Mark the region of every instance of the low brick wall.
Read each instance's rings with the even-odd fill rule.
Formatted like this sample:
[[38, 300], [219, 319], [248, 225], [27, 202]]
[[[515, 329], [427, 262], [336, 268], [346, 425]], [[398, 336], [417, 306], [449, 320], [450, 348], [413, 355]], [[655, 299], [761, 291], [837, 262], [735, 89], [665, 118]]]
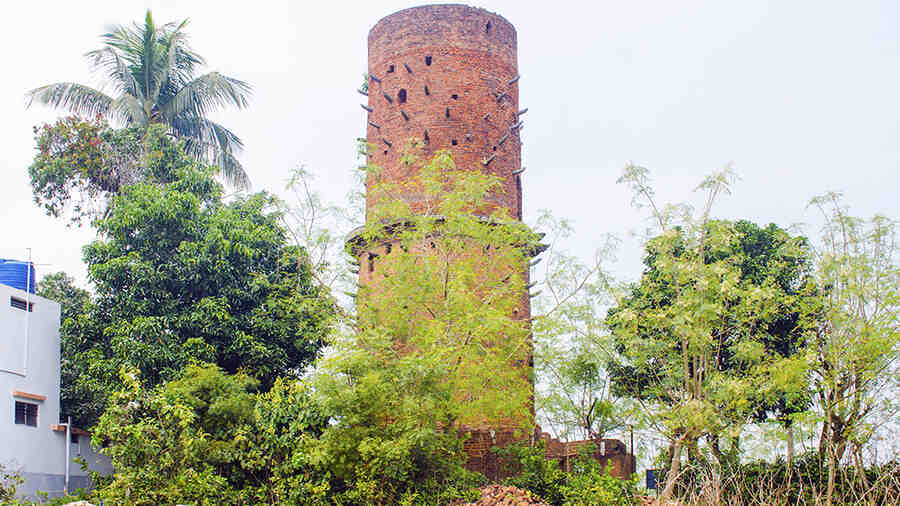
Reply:
[[[468, 457], [467, 468], [483, 474], [493, 481], [498, 481], [507, 478], [504, 464], [501, 458], [490, 448], [503, 447], [514, 443], [539, 440], [544, 442], [547, 459], [557, 460], [562, 469], [569, 472], [581, 449], [588, 445], [597, 443], [591, 440], [562, 442], [544, 432], [536, 431], [534, 436], [522, 436], [521, 432], [506, 429], [492, 430], [482, 428], [460, 430], [467, 438], [464, 444], [464, 449]], [[635, 471], [635, 457], [629, 453], [625, 444], [615, 439], [603, 439], [592, 456], [604, 466], [609, 465], [611, 475], [620, 479], [628, 479]]]

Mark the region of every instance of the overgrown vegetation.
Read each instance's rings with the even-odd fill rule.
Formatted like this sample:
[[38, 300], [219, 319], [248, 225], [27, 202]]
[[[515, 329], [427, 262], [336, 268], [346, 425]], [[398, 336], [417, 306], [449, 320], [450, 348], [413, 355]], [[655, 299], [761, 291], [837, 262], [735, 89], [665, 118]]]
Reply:
[[[194, 76], [202, 60], [184, 41], [184, 24], [156, 26], [149, 12], [142, 26], [114, 28], [89, 58], [116, 85], [117, 98], [74, 83], [57, 83], [30, 91], [30, 99], [91, 117], [69, 117], [34, 130], [38, 153], [29, 169], [35, 200], [48, 214], [93, 226], [99, 236], [83, 250], [93, 291], [82, 290], [63, 272], [43, 277], [38, 293], [62, 303], [61, 349], [62, 414], [93, 433], [93, 443], [111, 458], [116, 472], [98, 483], [90, 498], [113, 504], [452, 504], [476, 499], [487, 478], [466, 469], [463, 428], [513, 426], [524, 441], [533, 433], [532, 408], [562, 438], [600, 440], [630, 427], [665, 440], [652, 465], [661, 471], [660, 499], [689, 504], [892, 504], [900, 502], [900, 468], [896, 460], [872, 457], [876, 435], [897, 420], [900, 385], [900, 286], [894, 219], [852, 217], [836, 193], [812, 199], [826, 224], [821, 242], [778, 227], [715, 218], [714, 203], [730, 192], [735, 176], [730, 168], [710, 175], [698, 185], [705, 202], [698, 211], [684, 204], [664, 205], [656, 200], [647, 169], [628, 164], [621, 179], [654, 223], [644, 241], [644, 270], [639, 280], [623, 285], [606, 270], [616, 242], [604, 237], [590, 266], [558, 248], [572, 227], [547, 213], [537, 222], [540, 235], [495, 205], [500, 178], [456, 165], [447, 150], [424, 157], [421, 143], [412, 141], [400, 162], [411, 178], [392, 182], [378, 166], [363, 166], [368, 193], [365, 223], [348, 238], [320, 223], [321, 217], [339, 214], [318, 200], [301, 168], [289, 186], [301, 200], [294, 207], [263, 193], [226, 198], [217, 173], [241, 189], [249, 180], [234, 156], [241, 140], [205, 117], [208, 110], [227, 105], [245, 107], [249, 86], [216, 73]], [[495, 450], [508, 467], [506, 484], [524, 489], [554, 505], [628, 505], [639, 501], [637, 478], [614, 479], [585, 448], [567, 473], [542, 448], [522, 443]], [[748, 459], [748, 434], [783, 434], [786, 454], [765, 462]], [[21, 477], [0, 467], [0, 502], [13, 502]], [[539, 286], [528, 283], [543, 241], [549, 242]], [[802, 431], [816, 448], [795, 457], [794, 436]], [[340, 307], [335, 290], [350, 283], [351, 307]], [[532, 357], [544, 391], [535, 401]], [[532, 319], [522, 315], [526, 294], [534, 296]]]
[[493, 450], [502, 456], [512, 477], [506, 479], [504, 483], [532, 492], [552, 506], [585, 506], [589, 505], [620, 506], [639, 504], [637, 496], [638, 490], [636, 477], [625, 479], [616, 478], [596, 460], [592, 456], [596, 449], [592, 444], [583, 447], [573, 462], [570, 472], [563, 471], [556, 460], [547, 460], [542, 442], [533, 446], [519, 444]]

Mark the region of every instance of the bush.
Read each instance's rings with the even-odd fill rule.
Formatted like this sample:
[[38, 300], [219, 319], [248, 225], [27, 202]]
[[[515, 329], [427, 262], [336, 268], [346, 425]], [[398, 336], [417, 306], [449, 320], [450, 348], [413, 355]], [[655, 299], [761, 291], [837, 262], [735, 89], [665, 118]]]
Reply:
[[12, 503], [15, 499], [18, 486], [24, 482], [23, 478], [15, 471], [9, 470], [0, 463], [0, 504], [5, 504]]
[[533, 446], [522, 444], [493, 449], [507, 465], [506, 472], [517, 473], [505, 480], [505, 484], [527, 490], [542, 498], [546, 502], [554, 506], [579, 506], [583, 505], [622, 506], [636, 504], [637, 484], [636, 475], [626, 481], [611, 476], [609, 469], [605, 469], [591, 456], [595, 448], [592, 444], [582, 448], [572, 467], [572, 473], [563, 472], [556, 460], [545, 458], [545, 449], [542, 441]]
[[616, 478], [611, 475], [611, 463], [605, 468], [586, 451], [593, 447], [587, 447], [582, 449], [565, 484], [562, 488], [565, 506], [585, 506], [589, 505], [608, 506], [624, 506], [638, 504], [637, 495], [638, 476], [633, 475], [627, 480]]
[[505, 467], [504, 472], [513, 475], [505, 480], [504, 484], [530, 491], [552, 505], [559, 505], [564, 503], [564, 494], [563, 490], [567, 481], [567, 475], [560, 467], [558, 461], [546, 459], [545, 443], [541, 441], [533, 446], [525, 444], [515, 444], [500, 448], [491, 449], [499, 456]]

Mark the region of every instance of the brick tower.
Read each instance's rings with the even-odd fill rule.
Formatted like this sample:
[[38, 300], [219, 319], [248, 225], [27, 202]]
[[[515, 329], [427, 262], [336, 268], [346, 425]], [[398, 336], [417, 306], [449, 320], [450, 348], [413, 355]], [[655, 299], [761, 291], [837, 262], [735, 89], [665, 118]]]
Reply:
[[484, 10], [460, 5], [435, 5], [406, 9], [383, 18], [371, 30], [368, 37], [368, 67], [369, 79], [367, 141], [375, 148], [369, 161], [385, 169], [382, 177], [397, 179], [409, 177], [409, 173], [400, 170], [400, 157], [407, 139], [415, 138], [424, 139], [426, 154], [438, 149], [451, 149], [458, 168], [482, 171], [501, 177], [505, 190], [496, 196], [496, 204], [508, 208], [511, 216], [521, 219], [522, 202], [521, 181], [521, 146], [519, 136], [518, 81], [515, 28], [502, 17]]
[[[401, 10], [380, 20], [368, 34], [368, 103], [362, 106], [368, 112], [366, 141], [370, 147], [368, 163], [381, 167], [380, 181], [400, 182], [414, 176], [401, 162], [404, 147], [411, 138], [424, 141], [424, 154], [427, 158], [437, 150], [448, 149], [452, 152], [457, 169], [481, 171], [501, 178], [502, 190], [490, 195], [490, 204], [507, 209], [511, 217], [522, 220], [520, 116], [526, 111], [519, 109], [516, 30], [506, 19], [485, 10], [461, 5], [430, 5]], [[488, 450], [491, 446], [507, 444], [517, 437], [512, 429], [501, 427], [465, 427], [470, 436], [465, 445], [471, 468], [489, 475], [496, 474], [494, 459]], [[517, 318], [530, 320], [530, 298], [526, 289], [516, 314]], [[363, 266], [380, 252], [358, 251], [358, 258]], [[414, 191], [403, 196], [414, 210], [420, 197]], [[367, 181], [367, 209], [373, 208], [371, 181]], [[531, 368], [530, 348], [517, 362]], [[360, 284], [368, 283], [367, 269], [360, 269]]]

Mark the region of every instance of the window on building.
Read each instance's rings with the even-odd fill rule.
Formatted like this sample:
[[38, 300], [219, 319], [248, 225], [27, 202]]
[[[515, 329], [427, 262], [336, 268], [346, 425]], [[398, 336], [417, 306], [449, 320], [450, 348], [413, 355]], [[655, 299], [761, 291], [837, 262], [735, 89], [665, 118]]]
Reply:
[[453, 94], [452, 93], [451, 98], [454, 100], [458, 100], [458, 94]]
[[402, 104], [406, 102], [407, 97], [407, 93], [405, 89], [400, 89], [398, 93], [398, 104]]
[[490, 22], [487, 22], [485, 26], [485, 33], [490, 33], [490, 31], [492, 26]]
[[25, 301], [25, 300], [14, 297], [10, 297], [10, 306], [17, 309], [24, 311], [27, 307], [29, 312], [33, 312], [34, 303], [30, 303]]
[[373, 253], [369, 253], [368, 258], [368, 270], [370, 273], [375, 271], [375, 261], [378, 256], [378, 255]]
[[395, 67], [392, 63], [388, 68], [387, 73], [393, 73], [395, 69]]
[[454, 147], [455, 146], [458, 144], [458, 141], [455, 139], [452, 139], [451, 143]]
[[425, 62], [426, 66], [430, 66], [432, 62], [432, 56], [426, 56], [425, 58]]
[[37, 425], [38, 405], [24, 402], [16, 401], [15, 404], [15, 424], [21, 424], [36, 427]]

